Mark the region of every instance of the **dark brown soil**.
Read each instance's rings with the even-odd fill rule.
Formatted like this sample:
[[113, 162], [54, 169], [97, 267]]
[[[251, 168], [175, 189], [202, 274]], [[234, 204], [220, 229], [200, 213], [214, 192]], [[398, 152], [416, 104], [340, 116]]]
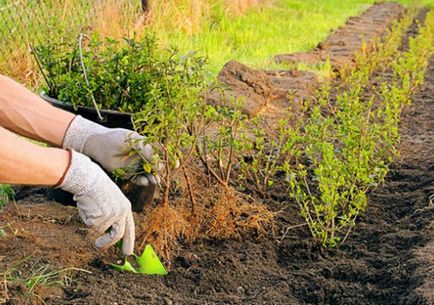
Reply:
[[[223, 68], [218, 77], [218, 82], [227, 87], [223, 92], [209, 91], [206, 98], [213, 104], [220, 104], [226, 100], [241, 100], [245, 103], [242, 110], [248, 117], [253, 117], [259, 114], [263, 116], [268, 127], [272, 128], [276, 121], [284, 115], [287, 108], [291, 107], [296, 110], [303, 100], [319, 87], [316, 75], [312, 73], [292, 70], [265, 71], [256, 70], [235, 61], [230, 61]], [[363, 43], [366, 43], [367, 51], [377, 39], [384, 36], [394, 20], [398, 19], [403, 13], [405, 8], [394, 2], [375, 4], [368, 9], [361, 16], [351, 17], [344, 26], [331, 33], [329, 37], [311, 52], [278, 55], [274, 57], [277, 62], [294, 63], [304, 62], [310, 64], [324, 63], [329, 57], [332, 65], [336, 70], [341, 72], [354, 67], [355, 53], [361, 50]]]
[[[36, 292], [49, 304], [158, 304], [189, 305], [256, 304], [279, 305], [297, 304], [364, 305], [434, 305], [434, 206], [429, 203], [434, 191], [434, 57], [428, 68], [425, 85], [413, 98], [414, 104], [405, 110], [401, 127], [402, 141], [400, 149], [402, 157], [393, 165], [385, 184], [370, 194], [369, 206], [345, 244], [338, 249], [322, 251], [313, 243], [294, 203], [288, 202], [285, 196], [276, 196], [267, 203], [276, 210], [280, 210], [277, 230], [265, 237], [223, 241], [209, 240], [183, 246], [175, 257], [173, 270], [166, 277], [150, 277], [127, 273], [119, 273], [107, 267], [106, 263], [115, 261], [120, 253], [113, 249], [102, 253], [93, 247], [94, 234], [83, 226], [74, 208], [40, 200], [39, 203], [24, 201], [8, 205], [0, 214], [0, 225], [7, 234], [0, 238], [0, 272], [11, 268], [24, 257], [32, 256], [16, 267], [24, 274], [40, 266], [49, 264], [55, 268], [78, 267], [89, 270], [93, 274], [73, 273], [75, 280], [65, 288], [40, 289]], [[25, 289], [16, 284], [9, 284], [6, 290], [0, 277], [0, 300], [9, 298], [8, 304], [28, 304], [39, 300], [22, 295]], [[136, 223], [140, 223], [142, 216], [135, 214]]]
[[288, 63], [292, 64], [302, 62], [308, 64], [319, 64], [325, 62], [328, 58], [335, 70], [340, 71], [343, 69], [350, 68], [354, 65], [355, 53], [361, 49], [364, 42], [368, 48], [374, 43], [377, 38], [382, 36], [390, 26], [404, 11], [403, 7], [396, 3], [390, 2], [388, 3], [377, 3], [370, 7], [366, 12], [359, 16], [349, 18], [345, 26], [339, 28], [330, 35], [326, 40], [322, 42], [313, 51], [298, 53], [275, 55], [275, 61], [282, 63]]

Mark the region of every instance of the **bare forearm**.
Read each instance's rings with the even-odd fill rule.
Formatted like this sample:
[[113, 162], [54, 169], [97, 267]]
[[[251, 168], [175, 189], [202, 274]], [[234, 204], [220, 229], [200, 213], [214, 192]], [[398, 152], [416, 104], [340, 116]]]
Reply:
[[0, 127], [0, 183], [32, 185], [54, 186], [59, 182], [69, 166], [69, 153], [65, 150], [54, 148], [41, 147], [17, 136], [4, 128]]
[[51, 106], [36, 95], [21, 85], [10, 79], [4, 76], [0, 75], [0, 125], [16, 133], [29, 138], [51, 144], [60, 147], [62, 144], [63, 138], [70, 122], [75, 118], [73, 114]]

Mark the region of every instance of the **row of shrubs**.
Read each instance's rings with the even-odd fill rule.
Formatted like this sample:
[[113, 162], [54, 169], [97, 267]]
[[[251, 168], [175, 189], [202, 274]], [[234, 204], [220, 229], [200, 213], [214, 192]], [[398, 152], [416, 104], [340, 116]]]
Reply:
[[[161, 176], [162, 199], [160, 205], [147, 207], [142, 226], [142, 241], [151, 243], [165, 258], [170, 258], [179, 240], [192, 240], [205, 237], [219, 238], [238, 237], [246, 233], [263, 233], [273, 227], [274, 214], [261, 200], [283, 190], [295, 201], [313, 236], [324, 246], [334, 246], [345, 241], [360, 214], [367, 206], [367, 192], [378, 186], [385, 178], [389, 165], [397, 155], [399, 139], [398, 125], [402, 108], [409, 104], [411, 94], [421, 85], [428, 61], [433, 52], [433, 31], [434, 13], [430, 12], [416, 37], [411, 39], [408, 52], [399, 52], [403, 37], [416, 13], [411, 12], [394, 25], [385, 38], [377, 43], [374, 53], [363, 49], [357, 59], [357, 67], [347, 76], [343, 76], [338, 88], [326, 82], [313, 98], [304, 103], [302, 112], [289, 108], [287, 118], [279, 121], [273, 130], [264, 129], [260, 118], [249, 120], [240, 112], [242, 101], [224, 100], [219, 107], [207, 104], [204, 93], [210, 86], [204, 58], [193, 53], [183, 56], [173, 48], [160, 52], [152, 34], [141, 40], [102, 40], [96, 36], [86, 39], [84, 47], [77, 43], [38, 47], [35, 52], [47, 81], [49, 95], [77, 106], [91, 106], [93, 97], [100, 107], [131, 112], [136, 130], [147, 136], [146, 143], [159, 143], [160, 160], [165, 166]], [[393, 79], [373, 78], [377, 71], [393, 71]], [[143, 172], [149, 172], [150, 165], [143, 162]], [[87, 70], [89, 84], [85, 81], [83, 67]]]

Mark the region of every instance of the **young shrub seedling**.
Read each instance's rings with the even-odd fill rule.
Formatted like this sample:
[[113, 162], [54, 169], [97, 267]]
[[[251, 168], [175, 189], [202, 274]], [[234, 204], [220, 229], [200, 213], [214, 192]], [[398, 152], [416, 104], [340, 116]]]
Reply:
[[251, 197], [237, 191], [234, 187], [238, 184], [233, 181], [236, 177], [235, 170], [239, 168], [239, 160], [248, 154], [251, 138], [248, 129], [247, 117], [241, 111], [241, 105], [237, 102], [226, 101], [229, 104], [224, 104], [217, 107], [210, 107], [207, 112], [208, 128], [198, 142], [196, 152], [203, 166], [205, 174], [209, 181], [208, 188], [211, 195], [207, 196], [210, 203], [210, 213], [211, 219], [206, 230], [206, 235], [215, 238], [227, 238], [238, 237], [244, 233], [252, 231], [263, 233], [265, 228], [272, 227], [274, 215], [267, 207], [254, 201]]
[[[181, 57], [175, 49], [167, 50], [167, 59], [157, 63], [154, 67], [154, 73], [158, 75], [150, 85], [151, 89], [148, 93], [148, 103], [143, 106], [143, 110], [134, 115], [134, 122], [136, 130], [146, 136], [146, 144], [153, 144], [159, 153], [160, 157], [157, 161], [162, 168], [157, 174], [161, 177], [162, 203], [148, 214], [144, 224], [146, 233], [143, 239], [143, 243], [148, 242], [155, 246], [164, 258], [171, 258], [171, 252], [175, 246], [179, 237], [188, 235], [188, 223], [183, 214], [183, 207], [176, 206], [170, 204], [170, 197], [178, 187], [181, 174], [188, 176], [187, 169], [194, 152], [200, 131], [203, 125], [204, 114], [206, 107], [202, 94], [205, 88], [204, 58], [191, 53]], [[149, 164], [144, 163], [144, 172], [149, 172]], [[194, 197], [191, 202], [194, 204]]]
[[45, 89], [50, 97], [55, 98], [63, 102], [69, 103], [76, 107], [81, 106], [94, 107], [93, 100], [94, 98], [99, 108], [118, 110], [126, 112], [133, 112], [140, 111], [152, 98], [155, 83], [164, 82], [164, 76], [158, 70], [160, 65], [170, 65], [170, 58], [161, 58], [157, 51], [158, 47], [153, 34], [147, 34], [143, 38], [118, 40], [107, 38], [103, 39], [96, 34], [86, 39], [77, 39], [77, 42], [69, 43], [49, 44], [45, 46], [35, 46], [33, 52], [45, 78], [47, 85]]

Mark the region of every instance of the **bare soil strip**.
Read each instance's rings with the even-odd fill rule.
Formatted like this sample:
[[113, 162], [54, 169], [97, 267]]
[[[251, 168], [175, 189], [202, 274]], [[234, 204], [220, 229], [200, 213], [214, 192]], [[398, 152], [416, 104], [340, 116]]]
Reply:
[[281, 63], [288, 63], [292, 64], [296, 63], [317, 64], [324, 63], [328, 58], [337, 72], [346, 68], [354, 67], [355, 53], [361, 49], [364, 42], [368, 49], [373, 46], [377, 38], [381, 37], [390, 26], [392, 22], [401, 16], [404, 11], [403, 7], [396, 3], [390, 2], [388, 3], [378, 3], [373, 5], [360, 16], [350, 17], [344, 26], [340, 27], [329, 36], [325, 41], [320, 43], [314, 50], [307, 52], [276, 55], [275, 60]]
[[[265, 119], [267, 125], [271, 126], [285, 114], [285, 110], [290, 106], [298, 106], [318, 88], [317, 76], [313, 73], [291, 70], [283, 70], [271, 71], [255, 70], [235, 61], [230, 61], [223, 68], [218, 77], [219, 81], [228, 87], [223, 96], [233, 98], [242, 98], [245, 103], [242, 111], [250, 117], [254, 117], [260, 113]], [[278, 61], [296, 63], [303, 62], [319, 64], [325, 62], [328, 57], [335, 69], [352, 69], [354, 65], [355, 54], [362, 49], [363, 43], [366, 43], [367, 51], [379, 37], [383, 37], [394, 21], [402, 16], [404, 8], [396, 3], [381, 3], [372, 5], [365, 13], [357, 17], [351, 17], [345, 25], [334, 32], [315, 49], [309, 52], [275, 56]], [[209, 100], [213, 103], [219, 103], [219, 96], [214, 92], [209, 92]]]

